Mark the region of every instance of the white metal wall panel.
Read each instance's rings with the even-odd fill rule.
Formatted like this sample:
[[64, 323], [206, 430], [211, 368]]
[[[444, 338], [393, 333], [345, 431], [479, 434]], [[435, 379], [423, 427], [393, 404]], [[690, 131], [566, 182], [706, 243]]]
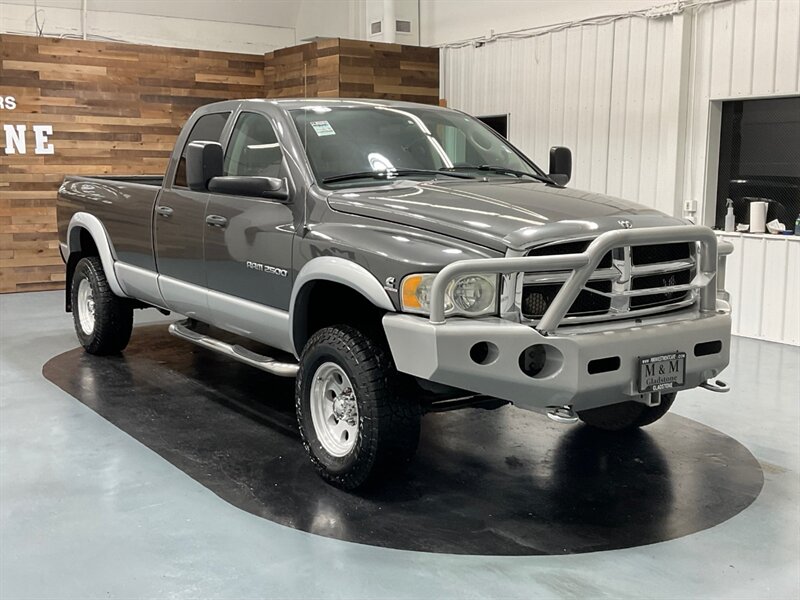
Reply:
[[[800, 85], [800, 3], [796, 0], [780, 0], [777, 10], [777, 15], [776, 19], [777, 25], [776, 47], [774, 69], [774, 89], [777, 94], [796, 93]], [[769, 40], [769, 36], [763, 36], [765, 40]], [[791, 81], [794, 74], [795, 80]]]
[[735, 250], [728, 260], [726, 287], [731, 295], [734, 334], [749, 337], [783, 342], [796, 345], [800, 344], [800, 238], [770, 236], [754, 234], [731, 234], [719, 233], [720, 237], [734, 243]]
[[574, 186], [628, 198], [671, 212], [674, 206], [676, 157], [666, 157], [664, 133], [677, 131], [677, 113], [664, 112], [665, 103], [672, 107], [674, 90], [667, 79], [675, 72], [670, 53], [672, 20], [625, 19], [614, 23], [576, 27], [528, 39], [502, 40], [481, 47], [443, 48], [443, 94], [450, 106], [478, 115], [510, 113], [509, 137], [511, 141], [543, 166], [547, 166], [549, 148], [554, 145], [567, 145], [573, 150]]
[[695, 15], [692, 31], [692, 73], [687, 94], [690, 100], [685, 165], [687, 175], [683, 189], [684, 199], [697, 201], [700, 207], [699, 214], [709, 217], [713, 211], [711, 199], [705, 195], [716, 179], [716, 174], [708, 171], [716, 163], [707, 156], [710, 134], [718, 135], [718, 131], [711, 131], [717, 124], [711, 119], [712, 101], [729, 99], [800, 94], [800, 74], [798, 58], [800, 54], [800, 0], [737, 0], [699, 8]]

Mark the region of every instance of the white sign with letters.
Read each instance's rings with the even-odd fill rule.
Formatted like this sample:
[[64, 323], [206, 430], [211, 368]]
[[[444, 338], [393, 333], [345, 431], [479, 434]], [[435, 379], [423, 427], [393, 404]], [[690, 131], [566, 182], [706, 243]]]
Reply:
[[[29, 136], [28, 131], [28, 126], [24, 124], [11, 124], [3, 123], [5, 143], [4, 151], [6, 155], [27, 153]], [[53, 132], [53, 125], [36, 124], [31, 126], [30, 130], [33, 140], [33, 154], [42, 155], [54, 154], [54, 145], [48, 141]], [[0, 95], [0, 108], [3, 112], [16, 110], [17, 106], [16, 97]]]

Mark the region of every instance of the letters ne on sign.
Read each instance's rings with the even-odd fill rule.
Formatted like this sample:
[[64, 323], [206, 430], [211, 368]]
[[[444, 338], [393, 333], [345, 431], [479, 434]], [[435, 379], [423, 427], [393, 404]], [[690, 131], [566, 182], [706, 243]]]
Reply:
[[[23, 124], [3, 124], [5, 143], [4, 151], [6, 155], [13, 154], [27, 154], [27, 146], [26, 133], [28, 129], [27, 125]], [[34, 139], [34, 153], [38, 155], [43, 155], [54, 154], [54, 145], [47, 138], [53, 134], [53, 129], [52, 125], [43, 125], [38, 124], [30, 126]], [[7, 110], [13, 110], [17, 108], [16, 99], [12, 96], [4, 96], [0, 95], [0, 109]]]

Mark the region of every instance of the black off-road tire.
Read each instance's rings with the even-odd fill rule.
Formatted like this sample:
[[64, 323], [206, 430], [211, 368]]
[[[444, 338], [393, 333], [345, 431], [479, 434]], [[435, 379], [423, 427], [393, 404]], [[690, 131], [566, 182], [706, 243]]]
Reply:
[[[78, 338], [85, 351], [94, 355], [106, 355], [118, 353], [126, 347], [131, 337], [133, 322], [133, 309], [128, 300], [115, 295], [110, 288], [99, 257], [84, 257], [77, 263], [71, 284], [71, 303], [75, 330]], [[81, 311], [85, 309], [79, 301], [79, 288], [83, 280], [87, 280], [90, 287], [94, 304], [94, 325], [92, 331], [87, 333], [81, 324]]]
[[660, 419], [669, 411], [676, 397], [676, 393], [666, 393], [661, 395], [661, 401], [658, 406], [650, 407], [638, 402], [629, 401], [578, 412], [578, 417], [585, 423], [594, 428], [606, 431], [617, 432], [629, 431], [649, 425]]
[[[385, 476], [393, 476], [410, 461], [416, 451], [420, 433], [421, 408], [419, 401], [406, 392], [401, 375], [397, 372], [389, 351], [384, 345], [355, 328], [347, 325], [325, 327], [314, 334], [304, 348], [296, 381], [296, 412], [303, 444], [314, 466], [323, 479], [339, 488], [350, 490], [375, 482]], [[312, 416], [311, 401], [312, 380], [319, 366], [332, 361], [343, 369], [349, 378], [356, 396], [358, 411], [358, 434], [354, 446], [345, 456], [337, 457], [327, 452], [318, 439]]]

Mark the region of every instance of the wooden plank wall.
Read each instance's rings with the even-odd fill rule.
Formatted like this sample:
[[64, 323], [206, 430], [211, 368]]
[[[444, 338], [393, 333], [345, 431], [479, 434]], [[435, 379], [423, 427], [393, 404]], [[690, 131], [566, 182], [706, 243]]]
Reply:
[[[0, 95], [16, 98], [16, 110], [0, 109], [0, 124], [27, 125], [27, 154], [0, 154], [0, 292], [59, 289], [65, 276], [58, 250], [55, 215], [56, 192], [65, 174], [163, 174], [175, 139], [188, 115], [198, 106], [223, 99], [255, 97], [319, 96], [399, 99], [436, 104], [439, 99], [439, 49], [338, 39], [322, 40], [262, 55], [251, 55], [26, 36], [0, 35]], [[54, 155], [34, 154], [33, 124], [53, 125]]]
[[437, 105], [439, 101], [439, 48], [433, 48], [380, 43], [341, 39], [339, 47], [340, 77], [339, 96], [353, 98], [377, 98], [403, 100]]
[[433, 104], [439, 103], [439, 49], [333, 38], [275, 51], [265, 55], [265, 80], [268, 97], [326, 96], [331, 97], [396, 99]]
[[[56, 192], [65, 174], [160, 174], [165, 169], [174, 140], [187, 116], [198, 106], [221, 99], [264, 96], [264, 56], [76, 40], [0, 35], [0, 95], [16, 97], [16, 110], [0, 109], [0, 124], [27, 124], [27, 154], [0, 154], [0, 292], [59, 289], [64, 278], [64, 267], [58, 252], [55, 212]], [[34, 154], [33, 124], [52, 124], [54, 155]]]
[[333, 38], [277, 50], [266, 54], [264, 60], [265, 87], [268, 97], [277, 98], [300, 97], [339, 97], [339, 39]]

